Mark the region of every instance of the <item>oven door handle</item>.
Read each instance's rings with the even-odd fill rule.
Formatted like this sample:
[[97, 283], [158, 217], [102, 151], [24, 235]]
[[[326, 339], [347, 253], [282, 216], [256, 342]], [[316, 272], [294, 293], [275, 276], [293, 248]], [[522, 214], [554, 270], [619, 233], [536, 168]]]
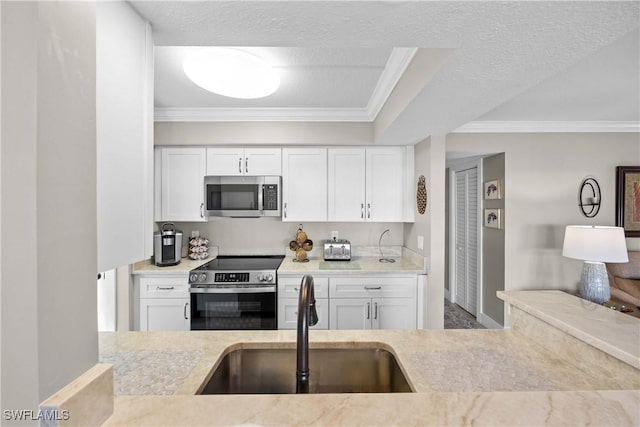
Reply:
[[276, 293], [276, 289], [275, 285], [270, 287], [265, 287], [243, 288], [190, 288], [190, 293], [196, 293], [219, 294], [231, 294], [236, 293], [240, 294], [265, 293]]

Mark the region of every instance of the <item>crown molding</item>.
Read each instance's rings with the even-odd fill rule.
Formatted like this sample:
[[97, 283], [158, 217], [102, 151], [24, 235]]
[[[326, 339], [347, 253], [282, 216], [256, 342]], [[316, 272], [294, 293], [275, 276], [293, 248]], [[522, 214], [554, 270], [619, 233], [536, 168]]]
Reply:
[[154, 121], [160, 122], [173, 121], [222, 121], [226, 122], [243, 121], [305, 121], [360, 122], [373, 122], [417, 51], [417, 48], [394, 48], [391, 53], [366, 108], [254, 108], [250, 109], [240, 108], [154, 108]]
[[390, 95], [418, 50], [417, 48], [394, 48], [381, 75], [368, 103], [367, 109], [370, 119], [369, 121], [374, 121]]
[[367, 109], [340, 109], [292, 108], [288, 109], [280, 108], [255, 108], [251, 109], [237, 108], [156, 108], [154, 118], [155, 122], [186, 121], [200, 122], [205, 121], [215, 122], [266, 121], [307, 121], [311, 122], [322, 121], [345, 122], [364, 122], [371, 121]]
[[452, 133], [631, 133], [640, 132], [640, 122], [628, 121], [472, 121], [452, 131]]

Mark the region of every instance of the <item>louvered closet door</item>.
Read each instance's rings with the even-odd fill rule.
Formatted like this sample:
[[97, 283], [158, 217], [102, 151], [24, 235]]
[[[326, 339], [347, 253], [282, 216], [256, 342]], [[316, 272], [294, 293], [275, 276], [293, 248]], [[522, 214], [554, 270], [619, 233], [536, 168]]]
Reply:
[[456, 198], [456, 216], [455, 239], [456, 248], [455, 271], [455, 302], [469, 312], [476, 316], [478, 277], [478, 176], [477, 168], [455, 172]]

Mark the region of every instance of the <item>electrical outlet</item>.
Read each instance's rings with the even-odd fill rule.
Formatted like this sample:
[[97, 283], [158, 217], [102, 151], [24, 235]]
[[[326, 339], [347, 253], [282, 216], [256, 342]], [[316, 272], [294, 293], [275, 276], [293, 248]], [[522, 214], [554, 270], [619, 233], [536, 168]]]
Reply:
[[333, 240], [337, 240], [339, 237], [339, 232], [335, 230], [333, 231], [331, 231], [331, 239]]
[[424, 248], [424, 238], [422, 235], [418, 235], [420, 236], [417, 236], [417, 246], [419, 250], [423, 250]]

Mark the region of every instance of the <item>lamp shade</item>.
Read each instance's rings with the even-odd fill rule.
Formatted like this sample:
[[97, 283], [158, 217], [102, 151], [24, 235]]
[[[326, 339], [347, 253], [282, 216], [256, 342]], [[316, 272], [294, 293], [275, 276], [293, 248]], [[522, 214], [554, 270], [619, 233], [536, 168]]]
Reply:
[[587, 261], [621, 263], [628, 262], [628, 257], [624, 232], [623, 228], [619, 227], [601, 226], [582, 226], [572, 225], [566, 227], [562, 255], [566, 257]]

